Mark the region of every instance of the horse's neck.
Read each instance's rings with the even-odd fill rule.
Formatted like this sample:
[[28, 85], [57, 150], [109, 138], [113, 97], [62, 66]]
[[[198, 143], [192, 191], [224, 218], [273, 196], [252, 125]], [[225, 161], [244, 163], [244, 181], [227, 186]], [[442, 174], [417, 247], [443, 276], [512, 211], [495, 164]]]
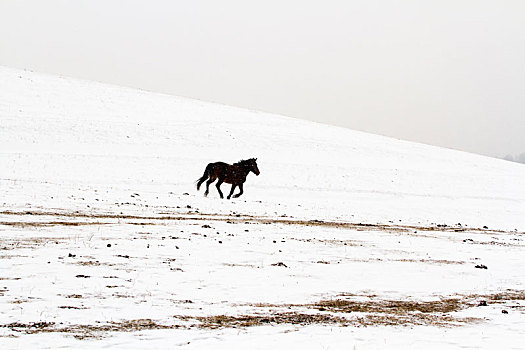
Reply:
[[237, 165], [237, 166], [239, 170], [239, 172], [240, 172], [245, 176], [247, 176], [248, 175], [250, 171], [249, 167], [248, 167], [241, 165]]

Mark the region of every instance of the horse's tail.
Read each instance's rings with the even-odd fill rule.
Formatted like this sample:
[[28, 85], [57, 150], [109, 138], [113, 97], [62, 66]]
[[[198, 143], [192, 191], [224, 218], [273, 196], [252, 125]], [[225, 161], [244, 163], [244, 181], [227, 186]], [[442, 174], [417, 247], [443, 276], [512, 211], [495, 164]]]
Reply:
[[211, 163], [209, 164], [208, 164], [204, 172], [203, 176], [196, 181], [197, 190], [199, 190], [203, 182], [210, 176], [212, 169], [212, 163]]

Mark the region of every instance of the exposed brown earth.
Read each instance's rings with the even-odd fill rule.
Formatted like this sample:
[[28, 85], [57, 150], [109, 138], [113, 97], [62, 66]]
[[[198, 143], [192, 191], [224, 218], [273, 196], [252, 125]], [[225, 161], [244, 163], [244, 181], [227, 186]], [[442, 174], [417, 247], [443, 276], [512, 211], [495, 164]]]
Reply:
[[[424, 226], [384, 224], [355, 223], [318, 220], [298, 220], [287, 218], [273, 218], [247, 215], [233, 214], [226, 215], [210, 214], [196, 212], [173, 215], [160, 214], [155, 216], [149, 216], [103, 213], [63, 212], [41, 211], [0, 211], [0, 215], [33, 216], [47, 216], [77, 218], [100, 219], [137, 220], [145, 220], [139, 222], [135, 221], [119, 222], [121, 224], [148, 225], [155, 224], [152, 222], [171, 221], [225, 221], [231, 223], [248, 223], [271, 224], [279, 224], [305, 226], [318, 226], [366, 231], [410, 232], [415, 230], [424, 231], [461, 232], [504, 233], [508, 231], [442, 225]], [[0, 225], [25, 227], [30, 226], [40, 227], [43, 226], [67, 226], [98, 225], [113, 224], [113, 222], [87, 221], [52, 221], [44, 222], [30, 221], [32, 222], [19, 221], [15, 222], [3, 221]]]
[[[5, 324], [0, 326], [18, 333], [32, 334], [41, 333], [68, 333], [78, 339], [91, 338], [99, 338], [114, 332], [131, 332], [147, 330], [178, 329], [202, 328], [207, 329], [232, 328], [241, 328], [270, 325], [335, 325], [343, 327], [398, 326], [430, 325], [441, 327], [453, 327], [475, 322], [482, 322], [483, 319], [453, 315], [455, 312], [480, 305], [502, 304], [510, 301], [525, 300], [525, 292], [512, 290], [503, 292], [481, 295], [460, 295], [428, 301], [390, 300], [379, 299], [374, 295], [341, 295], [335, 299], [325, 300], [309, 304], [249, 304], [257, 309], [268, 309], [264, 312], [258, 312], [249, 315], [173, 316], [176, 324], [162, 324], [150, 319], [125, 320], [120, 322], [103, 322], [93, 325], [71, 325], [61, 326], [52, 322], [16, 323]], [[82, 309], [75, 306], [59, 306], [63, 308]], [[82, 298], [82, 295], [70, 295], [69, 298]], [[292, 309], [305, 311], [280, 311]], [[357, 297], [362, 300], [347, 299]], [[313, 312], [305, 310], [317, 310]]]

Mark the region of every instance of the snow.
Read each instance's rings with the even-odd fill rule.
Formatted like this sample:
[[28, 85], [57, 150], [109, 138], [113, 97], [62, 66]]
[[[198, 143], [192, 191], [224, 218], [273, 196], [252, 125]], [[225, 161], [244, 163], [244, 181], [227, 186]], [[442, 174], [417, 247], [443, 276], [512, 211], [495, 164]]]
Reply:
[[[521, 348], [525, 338], [524, 297], [489, 299], [492, 293], [523, 293], [525, 276], [522, 271], [525, 223], [525, 165], [265, 113], [109, 85], [0, 67], [0, 343], [3, 348], [130, 348], [182, 346], [186, 348], [369, 348]], [[357, 320], [375, 313], [326, 312], [311, 307], [322, 300], [346, 299], [383, 303], [389, 300], [428, 301], [451, 297], [469, 301], [466, 307], [448, 314], [454, 321], [422, 325], [412, 321], [404, 324], [363, 326]], [[194, 186], [208, 162], [223, 161], [230, 163], [257, 156], [261, 176], [249, 175], [241, 198], [221, 201], [213, 186], [207, 199]], [[315, 323], [309, 325], [277, 322], [250, 327], [204, 328], [198, 317], [284, 314], [291, 311], [303, 314], [319, 314], [345, 318], [353, 322], [347, 325]], [[88, 326], [98, 327], [135, 320], [152, 320], [156, 325], [176, 327], [86, 331]], [[40, 331], [27, 326], [36, 322], [51, 322]], [[399, 323], [400, 317], [386, 312]], [[477, 304], [487, 299], [487, 307]], [[483, 263], [488, 269], [474, 268]]]

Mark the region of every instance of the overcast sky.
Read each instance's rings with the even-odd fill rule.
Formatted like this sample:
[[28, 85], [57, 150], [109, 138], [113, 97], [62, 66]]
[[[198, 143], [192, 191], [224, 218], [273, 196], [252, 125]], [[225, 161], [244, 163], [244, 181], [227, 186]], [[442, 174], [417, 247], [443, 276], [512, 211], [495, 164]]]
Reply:
[[214, 0], [157, 1], [109, 0], [0, 0], [0, 65], [95, 80], [282, 114], [384, 135], [499, 157], [525, 152], [525, 1], [441, 0], [432, 1], [352, 0], [331, 1], [283, 0], [246, 1]]

